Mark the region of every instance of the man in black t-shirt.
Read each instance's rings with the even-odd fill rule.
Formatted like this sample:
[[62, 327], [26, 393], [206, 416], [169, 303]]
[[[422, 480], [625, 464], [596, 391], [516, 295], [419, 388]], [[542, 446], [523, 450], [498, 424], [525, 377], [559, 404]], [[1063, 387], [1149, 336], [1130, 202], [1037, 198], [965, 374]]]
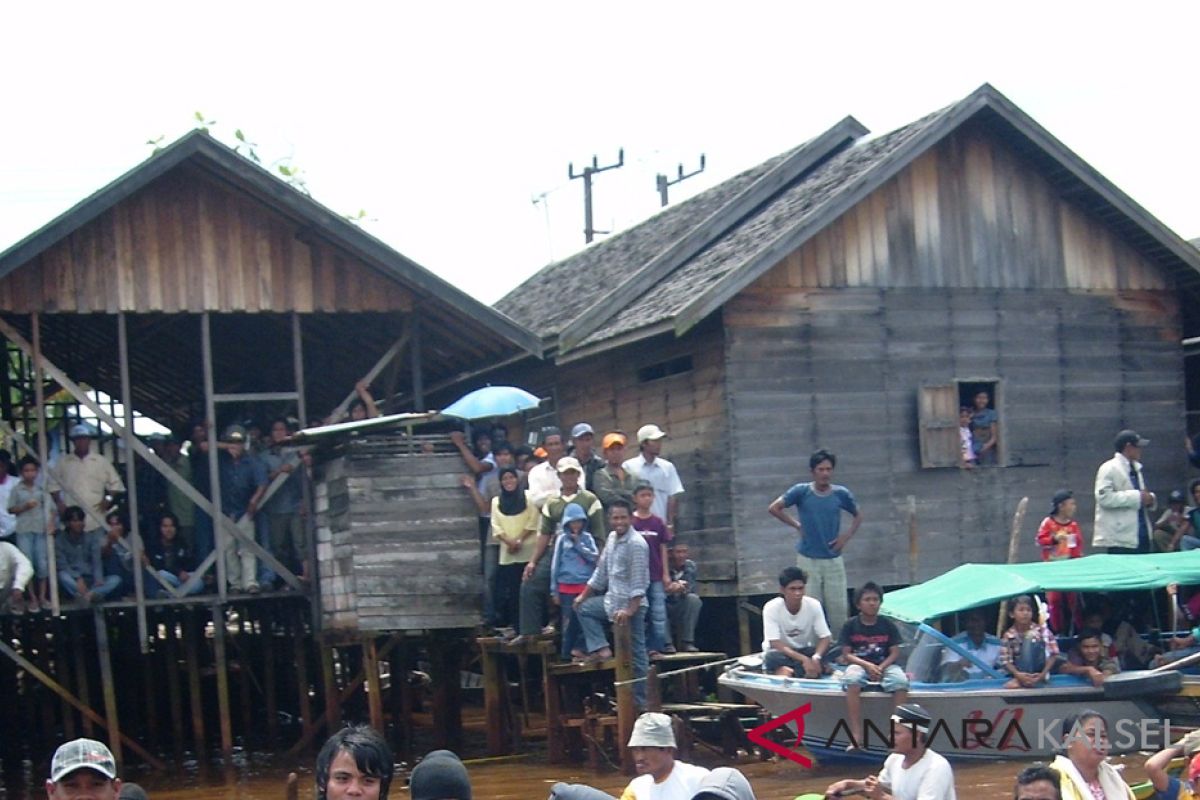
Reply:
[[[840, 682], [847, 693], [848, 721], [852, 738], [847, 751], [857, 750], [865, 740], [865, 733], [862, 728], [861, 695], [863, 686], [869, 683], [878, 683], [884, 692], [893, 693], [896, 706], [906, 703], [909, 683], [906, 673], [895, 663], [899, 656], [900, 632], [892, 621], [879, 615], [883, 594], [881, 588], [873, 582], [867, 582], [855, 594], [855, 605], [860, 614], [851, 618], [843, 625], [839, 638], [842, 661], [847, 665]], [[863, 739], [856, 740], [852, 737], [863, 732]]]

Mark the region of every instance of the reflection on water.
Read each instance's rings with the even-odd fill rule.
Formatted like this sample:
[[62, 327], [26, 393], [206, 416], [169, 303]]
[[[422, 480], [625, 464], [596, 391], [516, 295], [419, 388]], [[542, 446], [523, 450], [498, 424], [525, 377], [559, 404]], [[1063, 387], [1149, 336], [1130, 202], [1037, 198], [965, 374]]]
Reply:
[[[230, 775], [198, 771], [194, 766], [174, 776], [141, 775], [131, 776], [145, 787], [153, 800], [284, 800], [287, 769], [277, 758], [253, 754], [240, 757], [236, 768]], [[549, 795], [550, 786], [557, 781], [589, 784], [618, 797], [629, 778], [611, 770], [593, 774], [580, 765], [549, 766], [541, 755], [522, 758], [468, 760], [475, 796], [481, 800], [541, 800]], [[749, 778], [759, 800], [790, 800], [800, 793], [822, 791], [831, 781], [846, 777], [863, 777], [870, 771], [866, 765], [829, 765], [808, 771], [789, 761], [750, 762], [739, 765]], [[1026, 763], [1013, 761], [955, 765], [958, 796], [972, 800], [1007, 800], [1012, 797], [1013, 778]], [[11, 785], [20, 779], [14, 775], [6, 775], [10, 784], [6, 791], [0, 788], [1, 800], [23, 800], [28, 797], [45, 798], [39, 787], [32, 795]], [[300, 772], [300, 800], [312, 800], [314, 795], [311, 762]], [[1140, 781], [1144, 776], [1141, 766], [1145, 756], [1133, 756], [1115, 760], [1128, 764], [1129, 777]], [[711, 767], [726, 763], [700, 752], [696, 762]], [[393, 800], [405, 800], [407, 794], [400, 779], [390, 793]]]

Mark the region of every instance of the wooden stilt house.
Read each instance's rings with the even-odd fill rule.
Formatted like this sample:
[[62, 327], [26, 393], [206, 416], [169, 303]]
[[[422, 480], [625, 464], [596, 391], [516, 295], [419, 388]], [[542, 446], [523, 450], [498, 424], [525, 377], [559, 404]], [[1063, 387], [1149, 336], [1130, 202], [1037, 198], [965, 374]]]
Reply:
[[[1133, 427], [1154, 442], [1145, 452], [1146, 474], [1160, 497], [1186, 479], [1183, 338], [1200, 333], [1193, 311], [1200, 278], [1200, 254], [989, 85], [964, 99], [890, 133], [873, 137], [852, 117], [789, 151], [537, 273], [496, 304], [498, 309], [541, 334], [553, 360], [525, 367], [526, 381], [552, 388], [562, 424], [586, 420], [599, 429], [657, 423], [670, 433], [663, 455], [677, 463], [686, 487], [679, 535], [690, 542], [708, 595], [772, 593], [780, 566], [793, 562], [794, 533], [766, 515], [767, 504], [794, 482], [809, 479], [807, 457], [820, 446], [839, 456], [836, 479], [855, 492], [866, 520], [846, 553], [850, 581], [901, 584], [926, 579], [962, 562], [1004, 560], [1014, 511], [1021, 497], [1031, 498], [1018, 543], [1021, 558], [1037, 558], [1033, 535], [1056, 488], [1073, 488], [1090, 543], [1093, 477], [1119, 429]], [[957, 408], [979, 389], [988, 391], [1001, 423], [998, 467], [959, 470]]]

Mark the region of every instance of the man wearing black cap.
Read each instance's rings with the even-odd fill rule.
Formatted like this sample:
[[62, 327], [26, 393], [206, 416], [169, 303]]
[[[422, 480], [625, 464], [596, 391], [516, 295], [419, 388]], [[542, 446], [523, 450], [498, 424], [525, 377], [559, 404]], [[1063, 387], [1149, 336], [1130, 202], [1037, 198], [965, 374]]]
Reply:
[[121, 782], [116, 776], [116, 764], [112, 753], [103, 743], [91, 739], [81, 738], [62, 744], [56, 751], [52, 759], [50, 776], [45, 785], [49, 800], [72, 800], [85, 797], [94, 800], [117, 800], [121, 787]]
[[449, 750], [436, 750], [426, 755], [414, 768], [411, 774], [409, 787], [411, 800], [472, 800], [472, 789], [469, 776], [465, 767], [457, 755]]
[[849, 779], [836, 782], [826, 789], [826, 797], [848, 796], [855, 793], [864, 793], [871, 797], [893, 798], [899, 800], [956, 800], [953, 774], [949, 761], [926, 746], [932, 723], [931, 715], [918, 704], [909, 703], [897, 706], [892, 716], [892, 750], [878, 776], [870, 776], [862, 780]]
[[1115, 455], [1099, 467], [1095, 482], [1095, 495], [1096, 503], [1093, 540], [1094, 548], [1106, 548], [1109, 554], [1149, 553], [1152, 526], [1147, 512], [1156, 506], [1155, 494], [1147, 490], [1140, 463], [1142, 448], [1150, 443], [1133, 430], [1122, 430], [1114, 440]]

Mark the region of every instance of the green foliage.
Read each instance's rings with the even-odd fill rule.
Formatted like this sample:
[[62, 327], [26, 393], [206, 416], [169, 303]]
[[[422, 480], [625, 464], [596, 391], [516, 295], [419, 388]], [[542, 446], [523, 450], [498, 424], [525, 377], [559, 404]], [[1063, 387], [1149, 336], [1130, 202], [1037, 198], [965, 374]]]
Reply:
[[[300, 192], [311, 197], [303, 170], [294, 164], [291, 156], [285, 156], [265, 165], [258, 151], [259, 145], [255, 142], [240, 128], [235, 128], [233, 132], [234, 143], [232, 148], [235, 152], [281, 179]], [[212, 129], [218, 122], [198, 110], [193, 113], [195, 129], [212, 134]], [[365, 221], [374, 221], [362, 208], [355, 214], [343, 214], [342, 219], [355, 224], [360, 224]], [[156, 155], [163, 150], [164, 134], [145, 141], [147, 145], [153, 148], [151, 155]]]

